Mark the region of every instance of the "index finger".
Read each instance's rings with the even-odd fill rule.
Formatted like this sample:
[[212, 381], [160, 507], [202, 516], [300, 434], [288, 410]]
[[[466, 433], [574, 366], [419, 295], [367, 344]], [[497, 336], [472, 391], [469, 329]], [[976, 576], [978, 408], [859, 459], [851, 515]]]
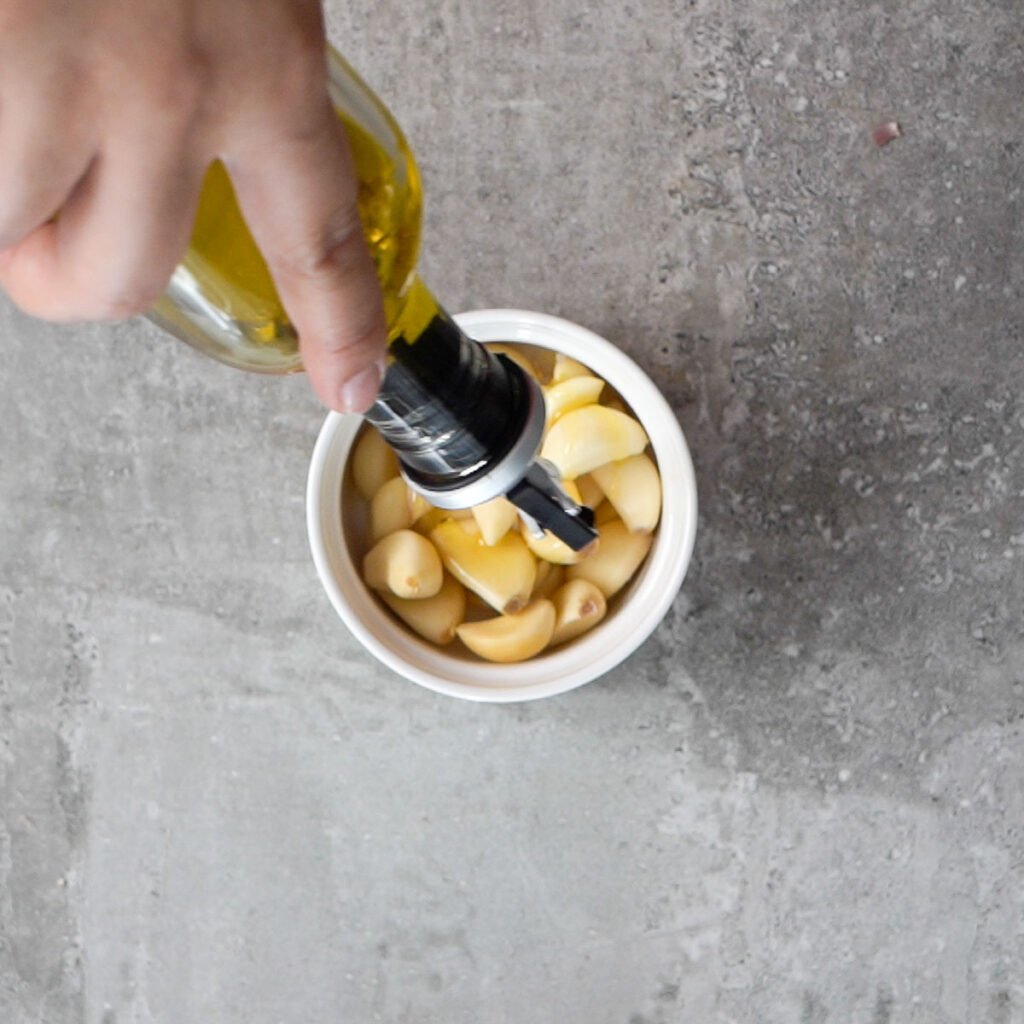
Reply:
[[323, 100], [300, 127], [292, 124], [282, 129], [276, 120], [260, 124], [260, 136], [223, 155], [249, 228], [265, 259], [286, 310], [298, 332], [302, 358], [315, 393], [326, 406], [345, 412], [363, 412], [372, 403], [383, 377], [387, 336], [379, 283], [364, 237], [357, 207], [358, 184], [346, 137], [325, 92]]

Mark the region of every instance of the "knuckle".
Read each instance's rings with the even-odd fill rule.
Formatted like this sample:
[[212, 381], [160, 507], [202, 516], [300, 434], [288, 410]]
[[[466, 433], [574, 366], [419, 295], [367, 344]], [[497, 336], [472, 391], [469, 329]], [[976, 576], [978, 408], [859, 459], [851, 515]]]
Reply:
[[289, 30], [281, 43], [281, 53], [275, 64], [274, 93], [279, 103], [291, 107], [301, 104], [306, 105], [315, 99], [327, 94], [327, 69], [325, 43], [322, 33], [300, 28], [296, 30]]
[[[248, 51], [244, 60], [239, 56], [233, 60], [233, 94], [226, 98], [226, 103], [257, 135], [261, 126], [274, 122], [290, 135], [312, 134], [323, 118], [324, 108], [329, 108], [327, 44], [318, 2], [314, 0], [292, 0], [291, 4], [281, 4], [263, 20], [247, 39]], [[218, 76], [213, 86], [223, 97], [228, 84], [225, 76]], [[241, 120], [236, 116], [231, 125], [221, 127], [235, 137]]]
[[342, 309], [319, 327], [307, 341], [321, 351], [337, 364], [351, 371], [355, 366], [365, 364], [368, 358], [375, 358], [382, 354], [387, 340], [387, 327], [384, 322], [384, 313], [379, 304], [372, 302], [362, 302]]
[[324, 231], [281, 250], [273, 261], [276, 270], [289, 278], [310, 281], [344, 276], [361, 265], [367, 254], [358, 213], [353, 211], [336, 216]]
[[14, 3], [8, 1], [0, 3], [0, 39], [7, 40], [24, 39], [35, 26], [34, 17], [35, 13], [31, 5]]
[[128, 280], [115, 284], [88, 274], [76, 274], [73, 267], [55, 269], [37, 260], [34, 254], [17, 247], [7, 251], [7, 257], [0, 266], [0, 282], [15, 303], [28, 314], [52, 321], [64, 322], [81, 320], [98, 321], [124, 320], [149, 311], [163, 292], [165, 286], [152, 280]]
[[382, 346], [385, 333], [383, 319], [376, 316], [368, 318], [364, 316], [350, 324], [335, 324], [320, 340], [321, 347], [326, 354], [334, 359], [351, 357], [353, 364], [350, 369], [356, 369], [355, 360], [362, 361], [361, 356], [366, 353], [374, 352]]
[[286, 56], [300, 62], [305, 61], [316, 65], [323, 69], [326, 65], [326, 38], [319, 3], [298, 3], [290, 6], [284, 12], [287, 18], [286, 24], [282, 28], [282, 38], [284, 42]]
[[[30, 232], [30, 224], [24, 214], [25, 204], [15, 201], [1, 201], [0, 206], [0, 250], [6, 250], [20, 242]], [[9, 192], [0, 191], [0, 194], [10, 195]]]
[[60, 199], [48, 181], [24, 175], [16, 181], [6, 177], [0, 177], [0, 243], [0, 249], [5, 249], [20, 242], [55, 217], [60, 206]]
[[275, 84], [273, 102], [291, 118], [296, 114], [300, 115], [294, 126], [299, 130], [307, 119], [303, 114], [326, 95], [326, 78], [321, 69], [310, 66], [309, 61], [291, 62]]
[[207, 103], [213, 74], [210, 58], [199, 46], [188, 46], [180, 49], [171, 57], [161, 60], [150, 69], [145, 88], [145, 101], [148, 117], [157, 119], [162, 122], [189, 125], [197, 119]]

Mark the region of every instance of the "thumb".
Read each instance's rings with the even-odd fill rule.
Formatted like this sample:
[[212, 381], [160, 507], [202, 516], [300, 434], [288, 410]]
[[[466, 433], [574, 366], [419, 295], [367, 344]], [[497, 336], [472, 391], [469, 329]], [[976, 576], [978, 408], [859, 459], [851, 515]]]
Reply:
[[364, 412], [375, 398], [384, 373], [387, 336], [379, 283], [363, 234], [357, 206], [358, 183], [344, 132], [325, 94], [311, 125], [260, 121], [260, 138], [250, 140], [224, 157], [246, 220], [269, 268], [287, 312], [299, 334], [302, 358], [315, 393], [327, 407], [345, 412]]

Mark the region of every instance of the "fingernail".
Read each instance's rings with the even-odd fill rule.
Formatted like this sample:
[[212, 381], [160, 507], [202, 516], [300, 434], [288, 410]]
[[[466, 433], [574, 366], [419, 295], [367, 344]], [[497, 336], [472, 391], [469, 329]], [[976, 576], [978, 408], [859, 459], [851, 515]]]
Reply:
[[351, 413], [361, 413], [366, 411], [377, 396], [383, 377], [384, 364], [376, 363], [365, 369], [346, 381], [342, 385], [340, 394], [341, 404], [341, 411]]

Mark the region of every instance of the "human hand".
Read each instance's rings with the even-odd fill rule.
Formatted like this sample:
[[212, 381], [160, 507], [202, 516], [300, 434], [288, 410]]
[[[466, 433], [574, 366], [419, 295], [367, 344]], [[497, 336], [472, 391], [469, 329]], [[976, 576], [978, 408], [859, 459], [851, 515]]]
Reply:
[[164, 290], [188, 243], [204, 172], [219, 157], [230, 172], [242, 210], [300, 337], [302, 358], [316, 394], [328, 407], [362, 412], [375, 397], [383, 371], [386, 335], [378, 281], [363, 237], [356, 204], [357, 184], [346, 139], [327, 95], [324, 28], [318, 0], [74, 0], [0, 0], [0, 261], [0, 284], [27, 313], [54, 320], [121, 318], [148, 310]]

